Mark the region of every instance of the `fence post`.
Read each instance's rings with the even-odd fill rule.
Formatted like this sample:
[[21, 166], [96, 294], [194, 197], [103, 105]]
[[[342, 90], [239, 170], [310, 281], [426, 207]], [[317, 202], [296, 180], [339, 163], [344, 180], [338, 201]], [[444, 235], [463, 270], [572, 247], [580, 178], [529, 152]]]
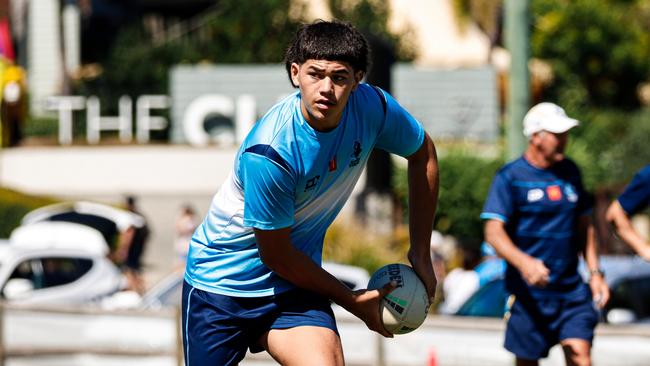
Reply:
[[4, 302], [0, 300], [0, 366], [4, 366], [5, 364], [6, 352], [5, 353], [4, 331], [4, 321], [5, 313]]
[[384, 345], [385, 339], [381, 334], [377, 333], [375, 333], [376, 341], [376, 347], [377, 357], [376, 362], [377, 362], [376, 366], [384, 366], [386, 365], [385, 354], [385, 349]]
[[[175, 309], [175, 316], [176, 342], [176, 358], [178, 366], [184, 366], [184, 354], [182, 334], [182, 316], [181, 307], [177, 306]], [[5, 366], [1, 364], [0, 364], [0, 366]]]

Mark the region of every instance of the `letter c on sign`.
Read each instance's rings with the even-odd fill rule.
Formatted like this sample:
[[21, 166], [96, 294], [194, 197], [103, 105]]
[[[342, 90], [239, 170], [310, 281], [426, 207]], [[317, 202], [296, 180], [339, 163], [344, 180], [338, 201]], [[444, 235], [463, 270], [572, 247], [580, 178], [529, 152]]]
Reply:
[[211, 114], [219, 114], [233, 118], [235, 108], [233, 100], [227, 96], [216, 94], [210, 94], [201, 96], [193, 100], [186, 109], [183, 120], [183, 131], [186, 139], [192, 146], [206, 146], [209, 141], [209, 135], [202, 126], [206, 118]]

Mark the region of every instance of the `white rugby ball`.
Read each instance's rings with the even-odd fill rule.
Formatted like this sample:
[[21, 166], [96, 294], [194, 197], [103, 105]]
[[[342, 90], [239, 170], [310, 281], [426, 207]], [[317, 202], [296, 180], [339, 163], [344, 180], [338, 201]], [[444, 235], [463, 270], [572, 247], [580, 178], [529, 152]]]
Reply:
[[426, 288], [413, 269], [409, 266], [404, 264], [395, 263], [386, 265], [375, 272], [372, 276], [368, 284], [368, 289], [379, 289], [391, 281], [397, 281], [397, 287], [390, 293], [385, 296], [380, 305], [380, 310], [385, 329], [394, 334], [403, 334], [408, 333], [418, 328], [424, 321], [427, 315], [430, 304]]

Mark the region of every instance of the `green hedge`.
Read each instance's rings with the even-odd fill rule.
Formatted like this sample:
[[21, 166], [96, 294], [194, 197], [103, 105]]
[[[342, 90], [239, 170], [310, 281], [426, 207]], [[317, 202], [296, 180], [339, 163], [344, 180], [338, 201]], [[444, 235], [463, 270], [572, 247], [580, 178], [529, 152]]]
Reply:
[[[434, 228], [444, 234], [453, 235], [462, 239], [467, 239], [474, 243], [483, 236], [482, 223], [479, 216], [492, 180], [496, 172], [503, 163], [501, 159], [485, 159], [462, 152], [451, 152], [439, 158], [440, 180], [440, 188], [438, 206]], [[406, 172], [406, 168], [398, 168], [394, 177], [394, 186], [397, 195], [404, 208], [408, 207], [407, 198], [408, 188]], [[404, 209], [405, 215], [408, 215], [408, 210]]]
[[57, 202], [54, 199], [42, 197], [31, 196], [8, 189], [0, 188], [0, 238], [8, 238], [12, 230], [19, 226], [21, 220], [25, 214], [34, 209]]

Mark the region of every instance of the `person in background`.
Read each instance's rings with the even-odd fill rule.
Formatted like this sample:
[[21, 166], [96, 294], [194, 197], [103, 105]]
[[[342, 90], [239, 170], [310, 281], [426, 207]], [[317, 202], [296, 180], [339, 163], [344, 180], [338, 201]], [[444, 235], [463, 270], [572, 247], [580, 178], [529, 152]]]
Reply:
[[176, 260], [175, 269], [184, 268], [186, 262], [189, 245], [192, 236], [197, 225], [195, 211], [189, 204], [183, 205], [175, 223], [175, 230], [174, 247], [176, 255], [175, 262]]
[[0, 104], [0, 119], [2, 123], [2, 146], [9, 147], [19, 146], [23, 137], [23, 127], [27, 114], [27, 89], [25, 71], [19, 66], [8, 60], [1, 79], [1, 90], [2, 94]]
[[479, 252], [477, 249], [466, 247], [461, 247], [462, 265], [451, 270], [444, 279], [443, 286], [444, 301], [439, 306], [438, 311], [443, 314], [452, 314], [456, 313], [469, 297], [477, 291], [479, 287], [479, 278], [478, 273], [474, 270], [480, 259]]
[[646, 208], [650, 205], [650, 163], [637, 172], [637, 173], [621, 195], [609, 205], [606, 215], [607, 221], [613, 224], [615, 231], [620, 238], [627, 244], [641, 257], [646, 261], [650, 261], [650, 243], [639, 234], [632, 224], [630, 217], [631, 216]]
[[[494, 178], [481, 215], [485, 222], [485, 238], [507, 262], [505, 285], [512, 298], [505, 338], [505, 348], [514, 354], [517, 366], [538, 365], [538, 360], [547, 356], [551, 347], [559, 343], [563, 349], [567, 365], [591, 365], [591, 346], [599, 315], [595, 307], [603, 307], [609, 298], [609, 290], [600, 268], [593, 226], [591, 222], [591, 199], [583, 187], [579, 169], [564, 153], [568, 140], [569, 130], [578, 125], [578, 121], [567, 116], [564, 109], [552, 103], [541, 103], [531, 108], [524, 117], [523, 131], [529, 142], [523, 156], [503, 166]], [[578, 271], [579, 255], [583, 255], [590, 271], [589, 286], [584, 283]]]
[[494, 280], [503, 278], [506, 268], [506, 262], [503, 258], [499, 257], [493, 247], [488, 242], [483, 242], [481, 245], [481, 253], [482, 257], [480, 263], [473, 269], [477, 272], [479, 280], [479, 287], [480, 287]]
[[138, 211], [136, 203], [136, 198], [132, 196], [126, 196], [126, 209], [142, 217], [143, 221], [141, 226], [130, 225], [120, 236], [118, 246], [115, 255], [116, 262], [120, 264], [127, 280], [127, 290], [131, 290], [143, 294], [145, 289], [145, 285], [142, 275], [142, 257], [150, 232], [145, 217]]

